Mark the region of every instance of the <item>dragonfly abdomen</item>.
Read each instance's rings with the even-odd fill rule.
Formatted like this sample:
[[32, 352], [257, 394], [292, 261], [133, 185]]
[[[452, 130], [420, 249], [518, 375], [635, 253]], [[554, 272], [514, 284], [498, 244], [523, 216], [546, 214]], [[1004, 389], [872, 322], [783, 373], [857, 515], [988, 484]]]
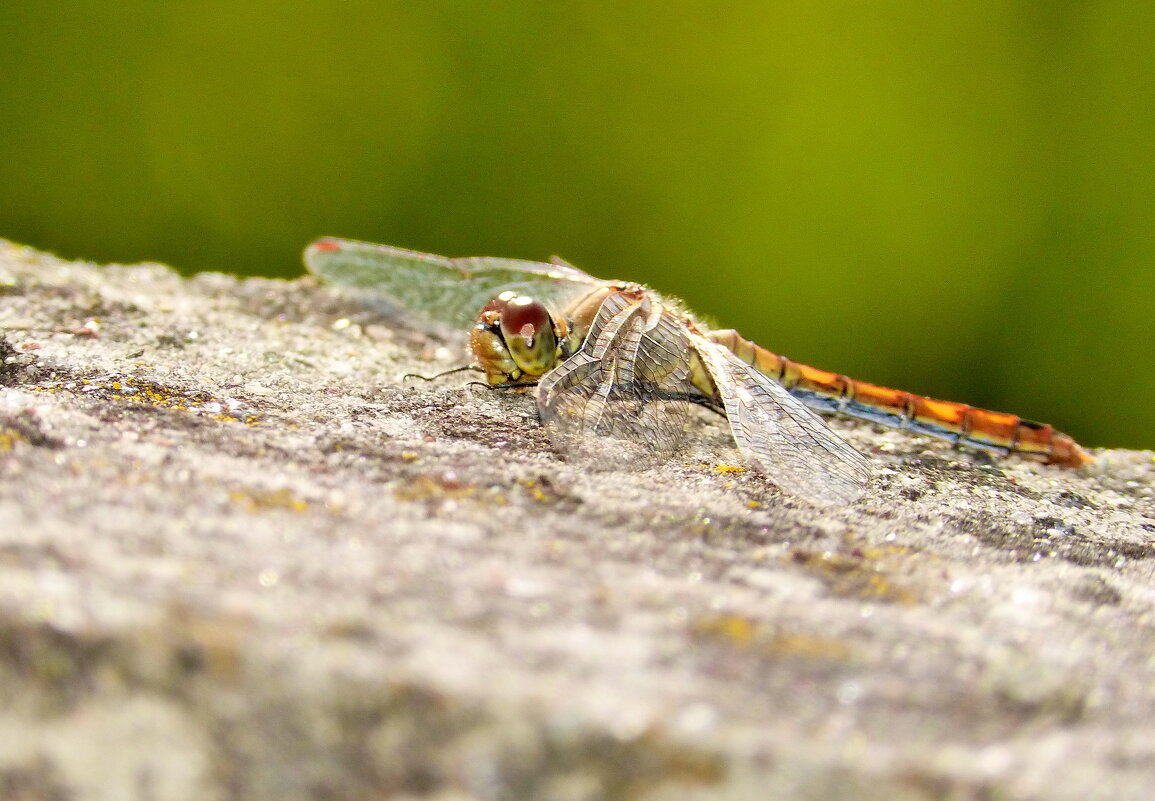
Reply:
[[853, 379], [796, 362], [772, 352], [742, 337], [734, 330], [710, 331], [709, 337], [761, 372], [771, 377], [808, 406], [820, 412], [841, 414], [946, 440], [960, 447], [975, 448], [1001, 455], [1015, 453], [1027, 458], [1068, 467], [1079, 467], [1094, 460], [1071, 437], [1055, 430], [1052, 426], [1023, 419], [1013, 414], [990, 411], [955, 402], [942, 401]]

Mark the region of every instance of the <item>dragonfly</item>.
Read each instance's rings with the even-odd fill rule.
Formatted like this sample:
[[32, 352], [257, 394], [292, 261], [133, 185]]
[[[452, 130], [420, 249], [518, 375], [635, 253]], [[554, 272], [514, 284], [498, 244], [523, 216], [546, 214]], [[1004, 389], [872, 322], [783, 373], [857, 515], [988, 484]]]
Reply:
[[829, 427], [819, 415], [843, 415], [946, 440], [957, 446], [1005, 456], [1010, 454], [1065, 467], [1079, 467], [1093, 460], [1073, 439], [1050, 426], [1019, 417], [879, 386], [799, 363], [761, 347], [730, 329], [712, 330], [676, 301], [634, 282], [598, 279], [555, 256], [549, 263], [490, 257], [452, 258], [366, 242], [326, 237], [309, 244], [303, 258], [310, 272], [334, 284], [366, 292], [365, 296], [427, 329], [442, 333], [467, 330], [475, 368], [483, 372], [488, 386], [534, 391], [540, 418], [559, 452], [605, 463], [634, 464], [674, 452], [684, 444], [695, 405], [724, 415], [740, 454], [782, 491], [824, 506], [849, 506], [865, 492], [871, 479], [870, 462]]

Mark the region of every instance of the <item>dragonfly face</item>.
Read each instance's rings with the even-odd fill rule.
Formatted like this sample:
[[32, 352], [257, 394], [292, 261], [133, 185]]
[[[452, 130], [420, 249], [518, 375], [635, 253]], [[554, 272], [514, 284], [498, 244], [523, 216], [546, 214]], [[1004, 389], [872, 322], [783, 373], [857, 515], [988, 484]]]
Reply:
[[470, 333], [471, 350], [490, 385], [530, 385], [570, 355], [571, 350], [568, 335], [568, 325], [563, 318], [553, 316], [540, 301], [511, 290], [502, 293], [488, 302], [481, 310], [478, 321]]

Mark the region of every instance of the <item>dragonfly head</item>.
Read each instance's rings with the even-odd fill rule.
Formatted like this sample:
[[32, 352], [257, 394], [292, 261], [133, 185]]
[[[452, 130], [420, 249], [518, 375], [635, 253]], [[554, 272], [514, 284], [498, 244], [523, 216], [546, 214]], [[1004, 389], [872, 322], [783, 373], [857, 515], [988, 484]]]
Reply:
[[530, 297], [509, 290], [488, 302], [480, 314], [478, 323], [471, 333], [471, 348], [489, 383], [493, 385], [533, 381], [551, 369], [563, 358], [560, 345], [566, 340], [565, 324], [553, 317], [542, 303]]

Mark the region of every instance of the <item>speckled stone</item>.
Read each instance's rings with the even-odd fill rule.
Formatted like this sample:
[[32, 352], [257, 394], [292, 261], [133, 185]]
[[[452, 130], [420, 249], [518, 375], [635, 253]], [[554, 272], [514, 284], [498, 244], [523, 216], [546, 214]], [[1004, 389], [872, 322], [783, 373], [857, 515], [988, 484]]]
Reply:
[[1155, 785], [1155, 454], [1108, 450], [1081, 472], [961, 454], [938, 442], [851, 422], [832, 425], [870, 458], [876, 477], [866, 497], [848, 509], [820, 509], [784, 495], [740, 463], [721, 426], [703, 416], [689, 451], [638, 472], [592, 470], [560, 459], [539, 427], [529, 397], [471, 387], [457, 374], [427, 384], [401, 375], [437, 372], [465, 361], [461, 342], [436, 342], [311, 279], [285, 282], [207, 274], [184, 280], [164, 265], [104, 266], [69, 262], [0, 241], [0, 798], [183, 801], [214, 799], [553, 799], [557, 801], [713, 799], [1153, 799]]

